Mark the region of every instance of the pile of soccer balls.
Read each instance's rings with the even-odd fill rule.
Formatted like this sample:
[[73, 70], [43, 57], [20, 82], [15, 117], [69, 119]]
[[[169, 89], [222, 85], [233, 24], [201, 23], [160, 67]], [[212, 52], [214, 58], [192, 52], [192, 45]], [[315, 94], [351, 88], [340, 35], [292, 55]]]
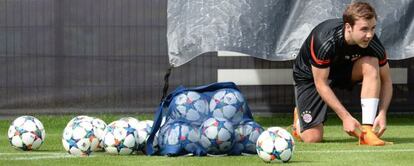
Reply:
[[104, 149], [107, 153], [114, 154], [132, 154], [141, 151], [145, 153], [144, 149], [146, 142], [146, 140], [151, 130], [153, 122], [149, 120], [141, 121], [131, 117], [122, 118], [113, 122], [108, 125], [102, 120], [94, 117], [84, 116], [77, 116], [69, 122], [64, 130], [63, 135], [62, 142], [65, 149], [68, 153], [80, 156], [85, 156], [90, 155], [91, 152], [96, 151], [101, 151]]
[[[149, 120], [138, 121], [137, 119], [130, 117], [122, 118], [107, 125], [104, 121], [98, 118], [81, 115], [83, 116], [78, 116], [69, 121], [63, 132], [62, 143], [65, 150], [70, 154], [81, 156], [87, 156], [96, 151], [105, 151], [111, 154], [129, 154], [141, 152], [145, 153], [145, 149], [146, 141], [152, 129], [153, 121]], [[45, 139], [46, 133], [43, 124], [36, 118], [32, 116], [21, 116], [13, 121], [9, 128], [8, 133], [9, 142], [14, 148], [26, 151], [35, 150], [39, 149]]]
[[[161, 126], [159, 133], [158, 139], [160, 154], [167, 155], [183, 155], [182, 152], [190, 154], [198, 151], [202, 149], [206, 151], [208, 155], [223, 155], [228, 154], [232, 155], [247, 154], [258, 154], [265, 162], [278, 161], [286, 162], [290, 160], [294, 149], [294, 141], [291, 135], [284, 129], [277, 127], [272, 127], [265, 131], [260, 125], [246, 117], [247, 105], [243, 97], [239, 91], [232, 89], [221, 89], [210, 94], [212, 99], [204, 94], [193, 91], [186, 91], [174, 97], [170, 103], [165, 125]], [[177, 154], [169, 154], [172, 149], [172, 153], [177, 153], [177, 149], [183, 149]]]
[[[195, 91], [186, 91], [174, 97], [170, 103], [165, 125], [160, 128], [158, 140], [160, 150], [160, 154], [177, 155], [190, 154], [195, 152], [201, 148], [205, 150], [208, 155], [220, 155], [227, 154], [238, 155], [242, 153], [256, 154], [255, 145], [256, 141], [263, 129], [260, 125], [253, 121], [243, 121], [246, 109], [246, 103], [243, 97], [239, 91], [225, 88], [217, 91], [211, 95], [211, 99], [203, 93], [199, 93]], [[174, 151], [170, 154], [169, 149], [184, 149], [178, 153]]]
[[[227, 110], [222, 109], [227, 105], [220, 103], [224, 101], [221, 98], [219, 103], [223, 106], [210, 111], [213, 115], [199, 124], [193, 117], [186, 108], [185, 114], [177, 114], [175, 118], [187, 118], [195, 121], [177, 121], [163, 125], [154, 142], [154, 148], [162, 147], [162, 145], [177, 145], [182, 147], [188, 152], [192, 152], [200, 146], [207, 149], [208, 154], [214, 155], [227, 153], [232, 154], [252, 154], [257, 152], [258, 156], [267, 162], [278, 161], [286, 162], [290, 160], [293, 154], [294, 148], [294, 141], [291, 135], [285, 129], [278, 127], [271, 127], [264, 131], [260, 125], [252, 121], [243, 122], [237, 121], [243, 119], [234, 116], [243, 114], [236, 113], [242, 109], [236, 109], [233, 115], [229, 116]], [[77, 116], [68, 123], [63, 132], [62, 141], [63, 146], [68, 153], [79, 156], [87, 156], [96, 151], [105, 151], [110, 154], [132, 154], [142, 152], [145, 154], [145, 147], [147, 139], [152, 129], [153, 121], [149, 120], [140, 121], [132, 117], [122, 118], [113, 122], [108, 125], [102, 120], [98, 118], [86, 116]], [[37, 118], [30, 116], [21, 116], [14, 120], [10, 126], [8, 132], [8, 136], [10, 143], [14, 148], [27, 151], [37, 149], [41, 146], [45, 139], [45, 130], [42, 124]], [[194, 98], [190, 98], [188, 92], [186, 102], [189, 103], [194, 103]], [[220, 113], [213, 114], [218, 110]]]

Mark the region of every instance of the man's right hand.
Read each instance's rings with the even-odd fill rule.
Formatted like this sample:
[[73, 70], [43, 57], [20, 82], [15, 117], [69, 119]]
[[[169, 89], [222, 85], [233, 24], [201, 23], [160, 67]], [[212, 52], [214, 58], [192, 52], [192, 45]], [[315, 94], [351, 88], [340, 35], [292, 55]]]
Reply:
[[359, 138], [360, 134], [361, 134], [362, 130], [360, 123], [354, 118], [351, 116], [349, 116], [344, 119], [343, 120], [343, 129], [348, 135], [353, 136], [357, 138]]

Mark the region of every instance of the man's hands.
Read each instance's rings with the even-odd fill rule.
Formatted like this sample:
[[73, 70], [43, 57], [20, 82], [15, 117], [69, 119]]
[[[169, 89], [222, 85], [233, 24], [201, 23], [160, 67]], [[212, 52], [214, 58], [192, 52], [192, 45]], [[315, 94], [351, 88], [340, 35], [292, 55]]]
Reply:
[[362, 130], [360, 123], [354, 118], [350, 115], [348, 116], [342, 120], [343, 122], [343, 129], [348, 135], [353, 136], [357, 138], [359, 138], [360, 134], [361, 134]]
[[372, 128], [374, 133], [379, 137], [381, 137], [385, 131], [386, 129], [386, 114], [382, 112], [380, 112], [376, 118], [375, 117], [374, 123]]
[[[358, 138], [363, 130], [360, 123], [354, 118], [350, 115], [343, 119], [343, 129], [348, 135], [353, 136]], [[376, 137], [380, 137], [383, 135], [387, 128], [386, 121], [386, 117], [385, 113], [380, 112], [376, 118], [375, 117], [374, 123], [372, 128], [373, 132], [378, 136]]]

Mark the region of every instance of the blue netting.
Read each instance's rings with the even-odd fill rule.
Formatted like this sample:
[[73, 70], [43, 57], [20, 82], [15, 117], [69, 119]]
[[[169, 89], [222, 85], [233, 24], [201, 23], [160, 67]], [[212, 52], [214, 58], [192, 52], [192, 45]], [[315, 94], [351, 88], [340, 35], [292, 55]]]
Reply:
[[179, 87], [167, 96], [160, 104], [155, 116], [153, 128], [147, 142], [147, 154], [152, 156], [156, 154], [174, 156], [191, 154], [201, 156], [209, 154], [214, 155], [222, 155], [224, 154], [237, 155], [244, 153], [255, 154], [255, 143], [263, 128], [254, 121], [249, 107], [242, 94], [234, 83], [230, 82], [224, 82], [222, 83], [214, 83], [209, 85], [191, 88]]

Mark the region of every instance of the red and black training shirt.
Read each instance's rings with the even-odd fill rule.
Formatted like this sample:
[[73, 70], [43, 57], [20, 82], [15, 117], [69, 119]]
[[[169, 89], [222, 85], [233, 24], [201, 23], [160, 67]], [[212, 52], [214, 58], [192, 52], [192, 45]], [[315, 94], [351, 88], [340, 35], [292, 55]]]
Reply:
[[294, 78], [296, 82], [303, 81], [313, 81], [313, 76], [311, 70], [311, 65], [320, 68], [325, 68], [330, 67], [330, 73], [329, 78], [335, 78], [335, 75], [342, 72], [335, 72], [346, 69], [352, 69], [353, 62], [362, 56], [371, 56], [379, 58], [379, 66], [384, 66], [387, 62], [387, 58], [385, 49], [376, 35], [374, 35], [367, 48], [362, 48], [357, 45], [349, 45], [345, 42], [344, 31], [344, 25], [342, 19], [330, 19], [321, 23], [314, 28], [301, 47], [298, 55], [294, 63], [293, 70]]

